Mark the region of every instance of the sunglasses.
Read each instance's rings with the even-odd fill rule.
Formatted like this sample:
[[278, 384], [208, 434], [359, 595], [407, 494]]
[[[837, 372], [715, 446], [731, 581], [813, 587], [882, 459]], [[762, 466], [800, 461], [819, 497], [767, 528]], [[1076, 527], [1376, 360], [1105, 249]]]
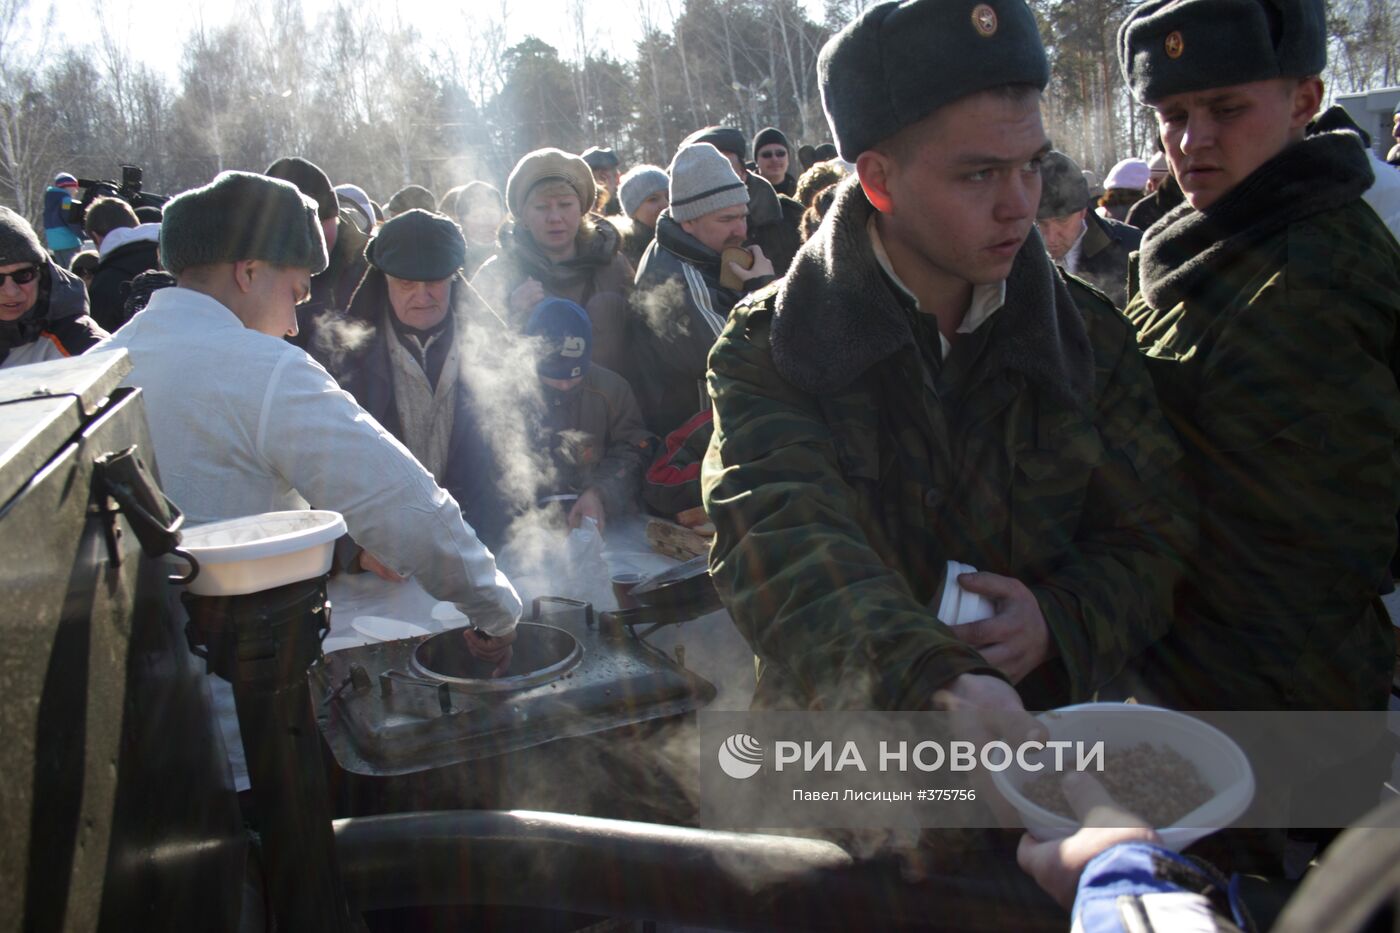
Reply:
[[758, 153], [758, 158], [778, 158], [786, 156], [786, 150], [780, 149], [775, 150], [766, 150]]
[[12, 279], [16, 285], [25, 285], [35, 280], [39, 274], [39, 268], [32, 266], [7, 273], [0, 273], [0, 286], [3, 286], [7, 279]]

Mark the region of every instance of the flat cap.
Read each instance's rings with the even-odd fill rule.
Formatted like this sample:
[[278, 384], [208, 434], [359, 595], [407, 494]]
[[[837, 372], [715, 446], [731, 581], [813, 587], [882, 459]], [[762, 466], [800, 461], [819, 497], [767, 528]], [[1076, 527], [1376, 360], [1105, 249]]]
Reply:
[[1035, 17], [1023, 0], [909, 0], [873, 5], [826, 43], [818, 58], [818, 70], [822, 103], [841, 156], [850, 161], [941, 107], [971, 94], [1005, 85], [1024, 84], [1044, 89], [1049, 79], [1049, 66]]
[[545, 148], [530, 152], [517, 163], [507, 180], [506, 201], [510, 213], [517, 218], [521, 216], [524, 201], [533, 187], [540, 182], [550, 179], [562, 180], [573, 187], [579, 196], [582, 210], [585, 214], [592, 210], [597, 194], [592, 170], [581, 157], [555, 148]]
[[580, 156], [587, 165], [593, 170], [601, 170], [617, 168], [620, 164], [619, 158], [611, 148], [599, 147], [594, 146], [584, 151]]
[[1037, 220], [1063, 217], [1085, 209], [1089, 198], [1089, 186], [1079, 165], [1070, 157], [1060, 151], [1050, 151], [1041, 162], [1042, 187], [1041, 198], [1037, 214]]
[[1326, 66], [1327, 27], [1323, 0], [1148, 0], [1133, 9], [1118, 31], [1118, 55], [1125, 82], [1138, 102], [1149, 103], [1174, 95], [1276, 78], [1318, 75]]
[[208, 185], [182, 192], [164, 205], [159, 248], [164, 269], [177, 276], [188, 267], [252, 260], [260, 260], [284, 266], [306, 268], [316, 275], [327, 267], [327, 253], [316, 202], [286, 181], [252, 173], [225, 171]]
[[452, 277], [463, 267], [466, 257], [466, 241], [458, 224], [444, 215], [415, 208], [395, 216], [383, 224], [374, 238], [369, 241], [365, 251], [365, 259], [377, 269], [396, 278], [417, 281], [437, 281]]

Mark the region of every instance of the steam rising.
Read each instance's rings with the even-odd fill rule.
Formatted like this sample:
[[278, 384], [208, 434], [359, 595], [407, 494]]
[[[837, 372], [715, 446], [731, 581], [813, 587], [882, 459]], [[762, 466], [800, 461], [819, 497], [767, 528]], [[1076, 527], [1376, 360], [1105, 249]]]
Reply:
[[645, 291], [638, 289], [630, 298], [633, 311], [650, 331], [663, 339], [685, 338], [690, 336], [689, 315], [685, 314], [685, 284], [681, 278], [673, 278]]

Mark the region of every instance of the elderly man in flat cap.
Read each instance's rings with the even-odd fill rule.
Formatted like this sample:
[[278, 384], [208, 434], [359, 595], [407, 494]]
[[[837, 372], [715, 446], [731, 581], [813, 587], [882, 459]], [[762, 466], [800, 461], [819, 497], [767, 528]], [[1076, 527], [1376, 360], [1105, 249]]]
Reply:
[[[490, 548], [501, 548], [509, 511], [494, 480], [498, 472], [490, 441], [480, 423], [480, 396], [471, 383], [481, 355], [499, 349], [506, 328], [463, 277], [468, 245], [456, 222], [440, 214], [413, 208], [386, 221], [366, 250], [367, 270], [351, 300], [345, 318], [365, 328], [343, 342], [351, 349], [328, 359], [328, 368], [349, 394], [410, 451], [459, 504], [468, 523]], [[371, 555], [360, 555], [362, 569], [381, 570]]]
[[296, 306], [309, 297], [311, 276], [325, 268], [327, 256], [316, 204], [287, 182], [247, 173], [226, 172], [204, 187], [185, 192], [166, 204], [161, 233], [161, 257], [178, 285], [155, 292], [146, 308], [98, 350], [126, 349], [134, 366], [126, 382], [142, 389], [163, 487], [193, 524], [310, 506], [342, 513], [352, 536], [395, 574], [415, 577], [432, 596], [457, 603], [479, 629], [468, 633], [468, 645], [480, 656], [506, 662], [522, 606], [516, 593], [462, 516], [457, 504], [409, 452], [345, 393], [325, 369], [283, 338], [296, 332]]
[[[1042, 160], [1050, 150], [1039, 110], [1049, 71], [1034, 15], [1022, 0], [916, 0], [874, 5], [829, 42], [818, 58], [822, 97], [842, 157], [858, 168], [783, 279], [735, 308], [708, 361], [716, 428], [703, 470], [705, 506], [718, 532], [709, 558], [713, 578], [734, 619], [764, 662], [757, 704], [914, 710], [945, 706], [1011, 710], [1087, 699], [1166, 629], [1180, 550], [1190, 542], [1191, 522], [1173, 495], [1180, 450], [1163, 419], [1130, 329], [1106, 299], [1055, 270], [1035, 229]], [[985, 597], [992, 615], [936, 614], [949, 586]]]
[[1129, 256], [1139, 245], [1143, 233], [1128, 224], [1105, 218], [1087, 208], [1088, 184], [1078, 164], [1064, 153], [1052, 151], [1041, 161], [1042, 193], [1036, 217], [1037, 226], [1051, 258], [1068, 272], [1084, 280], [1101, 291], [1120, 309], [1126, 304]]
[[1187, 200], [1148, 230], [1142, 243], [1136, 292], [1127, 308], [1169, 418], [1184, 441], [1191, 484], [1200, 496], [1201, 536], [1177, 595], [1173, 630], [1141, 662], [1144, 688], [1163, 701], [1203, 709], [1386, 709], [1394, 664], [1394, 631], [1378, 596], [1392, 589], [1388, 563], [1396, 544], [1400, 399], [1394, 366], [1400, 317], [1400, 247], [1361, 197], [1373, 181], [1371, 163], [1356, 132], [1309, 128], [1322, 100], [1328, 34], [1323, 0], [1150, 0], [1135, 8], [1118, 32], [1122, 72], [1135, 97], [1155, 110], [1167, 157]]

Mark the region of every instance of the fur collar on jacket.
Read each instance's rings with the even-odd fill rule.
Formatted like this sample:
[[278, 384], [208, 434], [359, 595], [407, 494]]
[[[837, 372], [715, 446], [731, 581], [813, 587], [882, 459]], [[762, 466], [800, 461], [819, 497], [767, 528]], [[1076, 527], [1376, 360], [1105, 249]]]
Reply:
[[1152, 309], [1170, 309], [1216, 276], [1221, 266], [1247, 253], [1290, 224], [1359, 199], [1375, 180], [1366, 153], [1356, 132], [1342, 130], [1316, 133], [1290, 146], [1260, 167], [1204, 211], [1197, 211], [1185, 202], [1161, 218], [1145, 233], [1140, 254], [1140, 290]]
[[[866, 226], [873, 209], [855, 177], [841, 185], [826, 221], [798, 253], [778, 291], [771, 333], [772, 358], [780, 375], [804, 391], [818, 395], [840, 391], [880, 361], [914, 342], [904, 307], [875, 259]], [[1094, 360], [1083, 318], [1047, 254], [1038, 234], [1033, 227], [1007, 279], [1006, 303], [1000, 311], [997, 331], [988, 349], [987, 367], [1016, 371], [1063, 403], [1077, 407], [1086, 405], [1094, 385]]]

